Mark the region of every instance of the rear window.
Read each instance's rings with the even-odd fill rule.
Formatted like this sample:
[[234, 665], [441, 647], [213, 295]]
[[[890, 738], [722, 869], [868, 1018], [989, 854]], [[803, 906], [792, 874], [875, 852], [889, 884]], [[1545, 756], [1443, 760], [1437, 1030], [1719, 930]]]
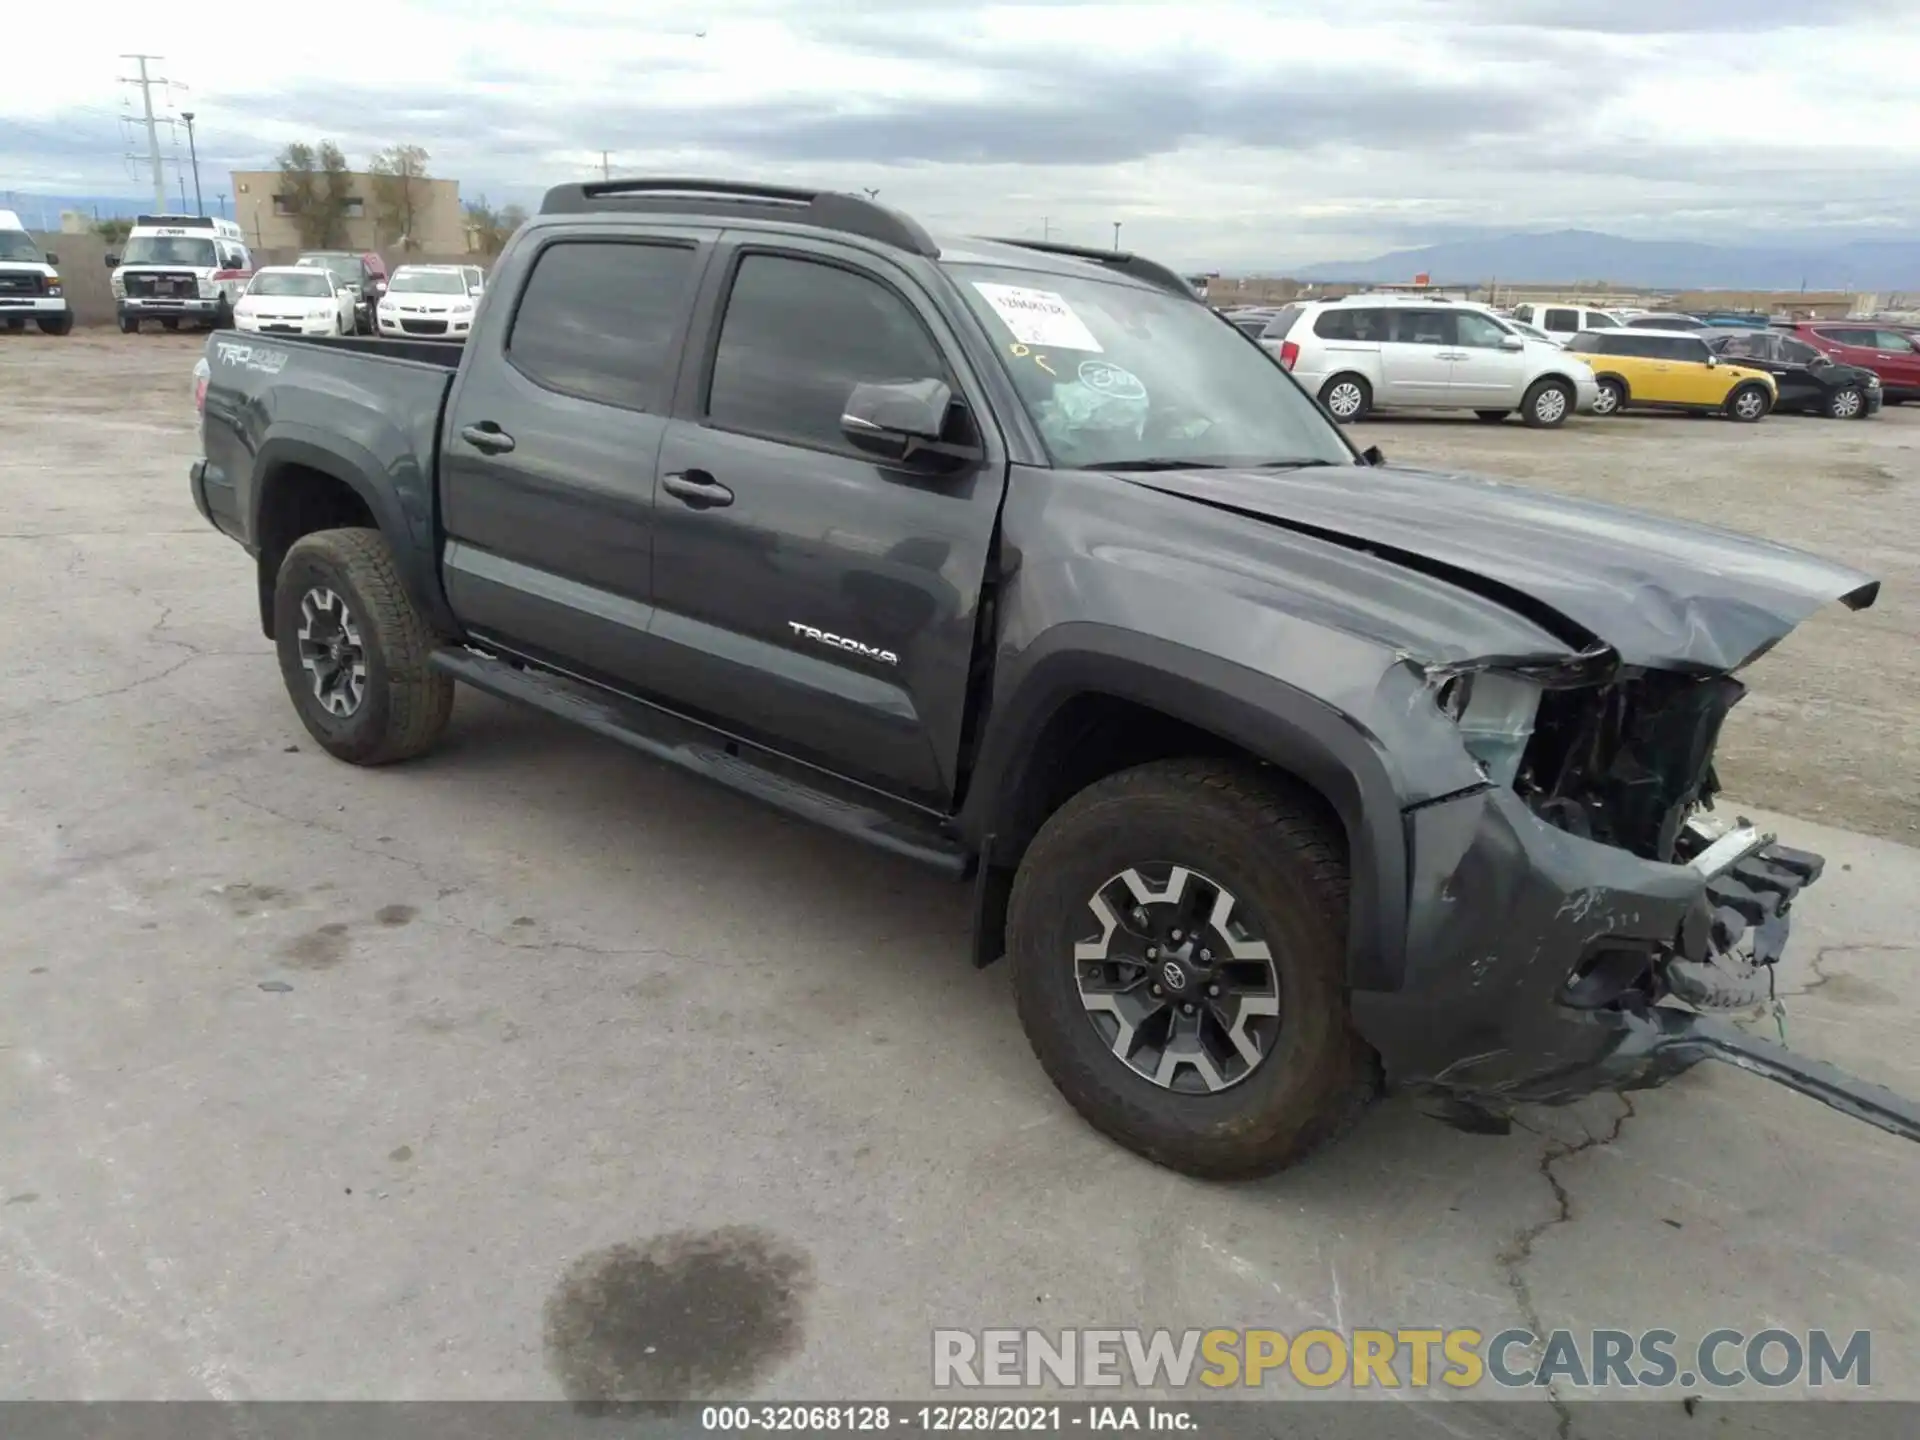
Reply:
[[693, 271], [694, 252], [690, 247], [622, 242], [571, 241], [552, 244], [542, 251], [520, 300], [508, 341], [508, 360], [531, 379], [552, 389], [590, 400], [641, 410], [659, 410], [668, 388], [668, 370]]
[[1383, 341], [1386, 334], [1386, 313], [1378, 310], [1342, 307], [1325, 310], [1315, 320], [1313, 328], [1316, 335], [1326, 339], [1371, 342]]
[[1267, 322], [1263, 329], [1257, 332], [1260, 339], [1283, 340], [1299, 318], [1301, 307], [1291, 306], [1276, 312]]

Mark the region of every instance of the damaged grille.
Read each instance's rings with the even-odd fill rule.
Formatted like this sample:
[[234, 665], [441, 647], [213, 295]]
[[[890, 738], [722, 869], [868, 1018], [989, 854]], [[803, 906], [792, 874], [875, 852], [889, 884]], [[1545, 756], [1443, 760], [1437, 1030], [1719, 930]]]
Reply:
[[1709, 805], [1719, 786], [1712, 759], [1726, 714], [1745, 693], [1743, 684], [1727, 676], [1698, 677], [1651, 671], [1624, 671], [1605, 685], [1548, 690], [1541, 696], [1533, 734], [1524, 752], [1513, 787], [1543, 820], [1580, 837], [1621, 848], [1648, 860], [1675, 862], [1686, 820], [1699, 808]]

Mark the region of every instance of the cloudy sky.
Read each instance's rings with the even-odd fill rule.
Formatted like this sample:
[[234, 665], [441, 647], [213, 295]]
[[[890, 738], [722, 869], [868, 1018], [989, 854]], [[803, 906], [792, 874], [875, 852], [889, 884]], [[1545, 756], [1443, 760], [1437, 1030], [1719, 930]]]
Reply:
[[468, 197], [532, 200], [546, 183], [595, 175], [605, 147], [617, 171], [750, 176], [878, 192], [936, 227], [1108, 242], [1120, 220], [1125, 244], [1186, 265], [1269, 265], [1352, 258], [1482, 231], [1578, 227], [1651, 238], [1909, 238], [1920, 232], [1920, 5], [1901, 0], [1400, 0], [974, 5], [922, 0], [381, 0], [373, 5], [242, 6], [235, 24], [207, 23], [153, 0], [91, 0], [83, 24], [57, 24], [59, 63], [10, 67], [0, 90], [0, 186], [30, 211], [29, 192], [141, 196], [146, 172], [127, 163], [128, 50], [163, 54], [163, 114], [193, 109], [208, 203], [231, 168], [264, 168], [287, 140], [334, 138], [357, 167], [382, 145], [417, 142]]

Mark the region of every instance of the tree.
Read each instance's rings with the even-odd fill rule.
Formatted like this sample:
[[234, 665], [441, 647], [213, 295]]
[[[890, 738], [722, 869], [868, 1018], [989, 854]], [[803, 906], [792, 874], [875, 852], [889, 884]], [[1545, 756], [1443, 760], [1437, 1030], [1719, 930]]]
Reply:
[[525, 208], [516, 204], [510, 204], [495, 210], [482, 195], [465, 205], [467, 230], [471, 247], [489, 256], [497, 255], [511, 236], [528, 218]]
[[416, 216], [425, 202], [428, 152], [418, 145], [398, 144], [381, 151], [370, 163], [369, 169], [374, 178], [374, 200], [381, 236], [390, 242], [397, 241], [406, 249], [417, 249]]
[[132, 226], [132, 221], [124, 218], [109, 218], [95, 221], [92, 227], [95, 234], [110, 244], [123, 244], [129, 236]]
[[280, 173], [275, 205], [278, 212], [293, 218], [303, 248], [322, 248], [339, 245], [344, 241], [346, 215], [351, 197], [351, 178], [344, 155], [332, 141], [324, 141], [316, 148], [300, 142], [287, 145], [278, 158]]

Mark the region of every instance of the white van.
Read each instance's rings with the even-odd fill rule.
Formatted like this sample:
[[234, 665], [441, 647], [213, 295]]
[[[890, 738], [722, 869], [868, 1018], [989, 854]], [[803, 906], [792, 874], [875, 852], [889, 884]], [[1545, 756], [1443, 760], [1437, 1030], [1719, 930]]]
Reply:
[[14, 332], [23, 329], [30, 318], [44, 333], [66, 336], [73, 328], [73, 315], [57, 270], [58, 255], [43, 253], [14, 212], [0, 209], [0, 327]]
[[1277, 311], [1258, 341], [1314, 396], [1338, 424], [1361, 419], [1374, 408], [1464, 409], [1494, 423], [1517, 411], [1527, 426], [1552, 429], [1574, 414], [1590, 412], [1599, 391], [1590, 366], [1557, 345], [1525, 337], [1486, 308], [1473, 304], [1407, 296], [1362, 294], [1331, 302], [1300, 302]]
[[135, 333], [144, 319], [158, 319], [165, 329], [176, 330], [184, 319], [213, 328], [231, 327], [234, 307], [252, 277], [251, 259], [240, 226], [227, 219], [194, 215], [139, 215], [121, 254], [106, 256], [106, 264], [115, 271], [112, 284], [121, 331]]

